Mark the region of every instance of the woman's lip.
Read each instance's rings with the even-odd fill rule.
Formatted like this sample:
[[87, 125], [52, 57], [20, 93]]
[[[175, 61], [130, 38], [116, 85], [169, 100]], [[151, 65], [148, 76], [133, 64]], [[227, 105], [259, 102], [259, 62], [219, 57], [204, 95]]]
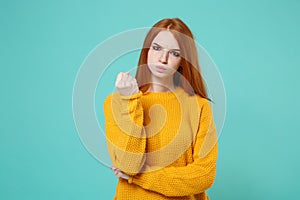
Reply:
[[162, 66], [156, 66], [157, 69], [162, 70], [166, 70], [166, 68]]

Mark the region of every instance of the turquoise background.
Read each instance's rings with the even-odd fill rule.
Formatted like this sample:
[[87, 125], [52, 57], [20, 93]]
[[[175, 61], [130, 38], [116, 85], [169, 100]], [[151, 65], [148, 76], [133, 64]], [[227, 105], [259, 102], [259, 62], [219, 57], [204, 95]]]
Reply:
[[69, 1], [65, 0], [57, 1], [2, 1], [0, 5], [0, 67], [1, 110], [0, 135], [0, 199], [90, 199], [112, 199], [117, 181], [111, 172], [90, 155], [80, 141], [74, 124], [72, 112], [72, 91], [77, 72], [85, 58], [94, 47], [111, 36], [125, 30], [150, 26], [164, 17], [179, 17], [189, 25], [195, 35], [196, 39], [208, 52], [219, 68], [226, 88], [227, 100], [227, 114], [224, 128], [219, 141], [219, 152], [217, 176], [215, 183], [209, 192], [211, 199], [244, 199], [297, 199], [300, 173], [299, 148], [300, 131], [299, 127], [300, 97], [299, 88], [300, 58], [299, 54], [300, 38], [300, 2], [295, 0], [279, 1], [270, 0], [234, 1], [152, 1]]

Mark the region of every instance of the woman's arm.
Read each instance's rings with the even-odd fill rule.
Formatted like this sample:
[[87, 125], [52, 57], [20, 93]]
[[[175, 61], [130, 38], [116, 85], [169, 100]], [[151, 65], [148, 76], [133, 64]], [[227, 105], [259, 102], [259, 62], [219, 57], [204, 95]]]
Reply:
[[141, 102], [142, 91], [136, 94], [128, 96], [124, 96], [119, 93], [114, 93], [108, 96], [105, 100], [104, 105], [105, 125], [107, 144], [109, 154], [112, 161], [113, 165], [120, 169], [124, 172], [128, 174], [133, 175], [137, 174], [143, 166], [145, 161], [146, 135], [145, 131], [143, 127], [143, 110]]
[[211, 187], [214, 181], [216, 174], [217, 146], [217, 137], [211, 108], [208, 102], [202, 106], [199, 126], [193, 151], [193, 163], [183, 167], [169, 167], [159, 170], [151, 172], [146, 172], [129, 178], [128, 182], [141, 186], [142, 188], [160, 193], [166, 196], [186, 196], [200, 193]]

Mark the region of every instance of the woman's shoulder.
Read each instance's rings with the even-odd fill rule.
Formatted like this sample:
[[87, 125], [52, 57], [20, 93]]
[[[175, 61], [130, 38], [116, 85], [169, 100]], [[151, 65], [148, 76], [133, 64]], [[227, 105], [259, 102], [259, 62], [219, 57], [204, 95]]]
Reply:
[[204, 106], [210, 106], [210, 101], [208, 99], [204, 98], [197, 94], [194, 96], [196, 96], [198, 103], [201, 107]]
[[188, 93], [184, 92], [184, 95], [181, 96], [185, 98], [185, 99], [191, 103], [192, 102], [193, 102], [197, 103], [199, 108], [202, 108], [203, 106], [208, 107], [206, 106], [210, 107], [210, 101], [207, 99], [202, 97], [198, 94], [190, 95]]
[[205, 115], [212, 115], [213, 111], [212, 113], [212, 107], [210, 101], [208, 99], [204, 98], [199, 95], [196, 96], [197, 99], [199, 108], [202, 114], [205, 113]]

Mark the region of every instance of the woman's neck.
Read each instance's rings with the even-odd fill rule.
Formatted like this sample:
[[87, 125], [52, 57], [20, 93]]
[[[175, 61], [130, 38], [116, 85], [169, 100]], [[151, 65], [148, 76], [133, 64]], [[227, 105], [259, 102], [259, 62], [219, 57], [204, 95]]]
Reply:
[[167, 92], [171, 91], [175, 89], [175, 88], [174, 84], [172, 87], [166, 87], [161, 85], [153, 84], [149, 87], [148, 92]]
[[150, 92], [168, 92], [174, 90], [175, 88], [173, 80], [173, 77], [164, 78], [152, 77], [152, 81], [150, 85], [150, 86], [147, 91]]
[[150, 92], [168, 92], [174, 90], [175, 88], [173, 81], [173, 79], [170, 79], [166, 80], [152, 80], [152, 82], [148, 90]]

